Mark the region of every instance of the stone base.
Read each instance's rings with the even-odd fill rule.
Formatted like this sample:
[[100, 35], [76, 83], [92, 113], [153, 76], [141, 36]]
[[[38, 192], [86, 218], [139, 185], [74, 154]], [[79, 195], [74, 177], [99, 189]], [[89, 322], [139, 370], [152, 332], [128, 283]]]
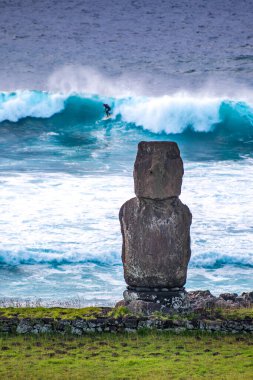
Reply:
[[164, 288], [160, 289], [152, 288], [133, 288], [129, 287], [123, 292], [124, 300], [128, 303], [135, 301], [143, 301], [146, 303], [151, 303], [159, 306], [159, 310], [166, 308], [166, 311], [171, 310], [175, 310], [179, 311], [181, 310], [185, 310], [189, 308], [189, 302], [188, 298], [187, 293], [184, 288], [178, 288], [168, 289]]

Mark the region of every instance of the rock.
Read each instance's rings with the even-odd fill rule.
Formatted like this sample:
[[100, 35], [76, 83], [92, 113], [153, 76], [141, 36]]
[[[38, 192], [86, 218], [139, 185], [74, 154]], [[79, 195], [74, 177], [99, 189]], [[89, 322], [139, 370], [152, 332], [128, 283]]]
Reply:
[[52, 326], [50, 325], [45, 325], [38, 323], [37, 324], [33, 326], [33, 330], [30, 332], [37, 334], [44, 333], [48, 333], [52, 332]]
[[226, 301], [235, 301], [236, 299], [237, 296], [238, 298], [238, 294], [236, 293], [223, 293], [219, 295], [219, 298], [221, 298]]
[[215, 305], [217, 298], [211, 294], [212, 293], [208, 290], [204, 291], [199, 290], [195, 291], [188, 292], [189, 301], [190, 303], [190, 307], [194, 310], [199, 309], [203, 309], [212, 307]]
[[192, 217], [188, 208], [177, 197], [164, 200], [154, 201], [150, 199], [136, 198], [131, 199], [122, 206], [120, 212], [120, 217], [121, 229], [123, 237], [122, 258], [124, 269], [124, 275], [126, 283], [133, 287], [173, 288], [177, 287], [181, 288], [186, 283], [187, 267], [191, 255], [190, 244], [190, 228]]
[[223, 293], [216, 297], [211, 294], [209, 290], [206, 291], [196, 291], [188, 292], [189, 302], [190, 302], [190, 306], [193, 310], [209, 308], [209, 307], [229, 309], [234, 308], [246, 307], [250, 307], [253, 303], [253, 292], [246, 293], [242, 293], [239, 297], [237, 293]]
[[161, 310], [161, 305], [151, 302], [149, 302], [141, 300], [134, 300], [136, 301], [131, 301], [128, 306], [128, 308], [133, 314], [137, 314], [145, 315], [147, 316], [152, 314], [155, 312], [160, 312]]
[[240, 296], [236, 297], [235, 301], [237, 304], [237, 306], [242, 307], [246, 307], [248, 306], [248, 302], [246, 301], [244, 297]]
[[217, 298], [219, 299], [215, 300], [215, 307], [223, 309], [228, 308], [232, 308], [234, 305], [232, 301], [230, 300], [226, 301], [222, 298]]
[[127, 307], [128, 303], [126, 300], [122, 300], [118, 301], [115, 305], [115, 308], [122, 307]]
[[31, 332], [33, 327], [30, 322], [31, 321], [28, 321], [24, 319], [23, 321], [22, 319], [18, 325], [16, 330], [18, 334], [25, 334]]
[[124, 324], [125, 328], [129, 329], [134, 330], [137, 328], [138, 323], [138, 319], [135, 317], [128, 317], [124, 320]]
[[247, 302], [249, 306], [253, 305], [253, 291], [251, 292], [245, 292], [241, 294], [241, 297]]
[[82, 330], [75, 327], [72, 327], [71, 330], [71, 334], [77, 335], [81, 336], [82, 334]]
[[138, 151], [134, 167], [134, 175], [135, 193], [137, 197], [156, 199], [166, 199], [166, 198], [179, 196], [181, 192], [182, 178], [184, 173], [183, 164], [177, 144], [173, 142], [140, 142], [138, 146]]

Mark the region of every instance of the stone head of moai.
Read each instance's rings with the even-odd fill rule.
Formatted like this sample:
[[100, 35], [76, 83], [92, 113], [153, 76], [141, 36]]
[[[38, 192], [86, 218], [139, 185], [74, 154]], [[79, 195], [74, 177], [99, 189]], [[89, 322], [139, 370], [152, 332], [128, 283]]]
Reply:
[[[191, 253], [190, 246], [190, 228], [192, 216], [187, 206], [182, 203], [178, 197], [181, 193], [182, 179], [184, 173], [183, 164], [177, 144], [173, 142], [139, 142], [138, 150], [134, 167], [134, 180], [136, 197], [125, 202], [121, 208], [119, 215], [123, 240], [122, 249], [122, 258], [124, 270], [124, 275], [128, 288], [123, 294], [126, 301], [133, 299], [148, 300], [154, 300], [158, 297], [160, 303], [164, 299], [168, 303], [172, 292], [182, 290], [186, 280], [187, 268]], [[176, 299], [182, 298], [182, 293]]]
[[171, 197], [179, 196], [181, 192], [182, 178], [184, 173], [183, 164], [177, 144], [173, 142], [140, 142], [138, 146], [138, 150], [134, 168], [134, 177], [135, 193], [137, 197], [140, 197], [154, 199], [165, 199]]

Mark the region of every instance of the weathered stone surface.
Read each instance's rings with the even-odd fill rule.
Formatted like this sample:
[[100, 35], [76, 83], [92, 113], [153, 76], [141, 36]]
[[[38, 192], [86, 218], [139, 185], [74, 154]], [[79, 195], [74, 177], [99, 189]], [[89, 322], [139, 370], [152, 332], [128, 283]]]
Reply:
[[188, 309], [189, 307], [187, 292], [183, 289], [176, 290], [170, 289], [172, 290], [144, 290], [140, 291], [133, 289], [129, 289], [125, 290], [123, 294], [125, 301], [130, 302], [129, 306], [133, 301], [140, 300], [146, 301], [146, 302], [160, 305], [160, 307], [163, 306], [179, 311]]
[[219, 297], [226, 301], [235, 301], [238, 296], [238, 294], [236, 293], [221, 293]]
[[122, 300], [118, 301], [115, 305], [115, 308], [122, 307], [126, 307], [128, 304], [128, 302], [124, 300]]
[[165, 199], [171, 197], [179, 196], [181, 192], [182, 178], [184, 173], [183, 164], [177, 144], [173, 142], [140, 142], [138, 146], [138, 150], [134, 168], [134, 175], [135, 193], [137, 197], [141, 197], [155, 199]]
[[178, 287], [180, 288], [186, 283], [187, 267], [191, 255], [190, 245], [190, 226], [192, 218], [191, 214], [187, 206], [182, 203], [178, 198], [172, 198], [164, 200], [156, 201], [140, 198], [133, 198], [128, 201], [121, 207], [120, 214], [121, 229], [123, 237], [122, 256], [125, 280], [128, 285], [135, 287], [172, 288]]
[[208, 290], [203, 291], [201, 290], [196, 290], [198, 291], [194, 291], [188, 292], [188, 295], [191, 307], [194, 310], [203, 309], [207, 308], [214, 307], [216, 301], [216, 297], [212, 295], [210, 291]]
[[133, 300], [135, 301], [131, 301], [127, 307], [133, 313], [138, 315], [142, 315], [147, 316], [152, 314], [155, 312], [160, 312], [161, 310], [161, 305], [157, 304], [153, 302], [149, 302], [142, 300]]
[[245, 301], [248, 305], [252, 305], [253, 303], [253, 291], [249, 292], [243, 292], [241, 296]]

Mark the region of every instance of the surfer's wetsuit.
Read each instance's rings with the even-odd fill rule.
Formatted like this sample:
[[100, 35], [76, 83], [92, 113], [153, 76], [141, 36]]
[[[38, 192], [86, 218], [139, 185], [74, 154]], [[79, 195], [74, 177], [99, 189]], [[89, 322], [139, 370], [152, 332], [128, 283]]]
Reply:
[[103, 104], [107, 118], [108, 117], [110, 116], [111, 107], [107, 104]]

